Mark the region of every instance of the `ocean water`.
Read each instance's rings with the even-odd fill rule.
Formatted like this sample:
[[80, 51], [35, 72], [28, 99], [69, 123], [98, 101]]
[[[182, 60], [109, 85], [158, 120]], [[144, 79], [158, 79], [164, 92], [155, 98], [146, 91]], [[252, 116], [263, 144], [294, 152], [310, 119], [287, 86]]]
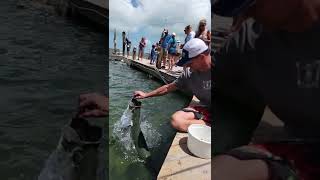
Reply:
[[1, 179], [10, 180], [23, 180], [36, 179], [50, 154], [56, 147], [61, 133], [61, 129], [72, 117], [77, 108], [79, 94], [88, 92], [104, 90], [107, 64], [106, 57], [105, 35], [86, 25], [64, 17], [58, 16], [51, 7], [32, 1], [25, 1], [9, 0], [0, 2], [0, 85], [1, 100], [0, 105], [0, 169]]

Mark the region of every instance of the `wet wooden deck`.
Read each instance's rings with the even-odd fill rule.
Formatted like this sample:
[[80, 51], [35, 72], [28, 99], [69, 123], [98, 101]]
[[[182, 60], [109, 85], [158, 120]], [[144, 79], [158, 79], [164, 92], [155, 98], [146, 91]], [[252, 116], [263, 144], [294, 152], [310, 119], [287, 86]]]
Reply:
[[187, 142], [188, 134], [186, 133], [177, 133], [172, 143], [168, 153], [160, 171], [158, 175], [158, 180], [186, 180], [190, 179], [191, 180], [195, 179], [200, 180], [211, 180], [211, 159], [202, 159], [195, 156], [188, 150], [187, 146]]
[[[159, 173], [157, 179], [160, 180], [194, 180], [192, 179], [201, 180], [211, 180], [211, 159], [204, 159], [197, 157], [190, 152], [187, 147], [187, 143], [188, 133], [183, 133], [177, 132], [169, 150], [165, 160]], [[190, 104], [198, 103], [199, 101], [195, 96]]]

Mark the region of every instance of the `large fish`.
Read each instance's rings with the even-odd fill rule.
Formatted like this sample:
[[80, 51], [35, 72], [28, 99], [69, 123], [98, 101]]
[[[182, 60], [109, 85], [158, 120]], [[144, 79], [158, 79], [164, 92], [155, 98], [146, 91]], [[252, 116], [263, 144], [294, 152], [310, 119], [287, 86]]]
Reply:
[[140, 116], [141, 102], [134, 98], [130, 101], [129, 108], [132, 112], [132, 122], [131, 133], [131, 137], [133, 141], [139, 157], [144, 160], [148, 160], [149, 159], [151, 155], [144, 136], [141, 130], [140, 125]]
[[90, 125], [87, 120], [79, 118], [73, 118], [71, 123], [65, 126], [62, 131], [62, 134], [57, 147], [55, 151], [50, 155], [46, 162], [45, 166], [42, 170], [37, 180], [105, 180], [106, 178], [106, 172], [104, 164], [106, 164], [102, 145], [103, 139], [103, 132], [102, 128], [95, 126]]

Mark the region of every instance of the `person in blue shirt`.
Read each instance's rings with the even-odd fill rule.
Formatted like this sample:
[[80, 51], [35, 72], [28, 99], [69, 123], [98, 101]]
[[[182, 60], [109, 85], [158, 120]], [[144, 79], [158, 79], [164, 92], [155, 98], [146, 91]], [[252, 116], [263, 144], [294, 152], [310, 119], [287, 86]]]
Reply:
[[156, 47], [153, 43], [150, 56], [151, 58], [150, 57], [151, 61], [150, 59], [150, 64], [154, 64], [157, 58], [157, 56], [155, 48]]
[[175, 38], [176, 34], [173, 32], [169, 41], [168, 42], [168, 46], [167, 44], [168, 48], [169, 58], [168, 57], [169, 61], [168, 65], [168, 71], [171, 71], [175, 63], [176, 50], [177, 42]]
[[137, 59], [136, 58], [136, 51], [137, 49], [134, 45], [133, 49], [133, 53], [132, 57], [133, 55], [133, 60]]
[[[168, 33], [168, 30], [165, 29], [164, 31], [164, 35], [161, 40], [161, 47], [160, 58], [161, 56], [160, 60], [162, 61], [163, 65], [162, 67], [161, 65], [161, 68], [165, 68], [166, 64], [167, 56], [168, 52], [167, 49], [168, 45], [168, 41], [169, 41], [171, 37]], [[159, 63], [161, 63], [160, 61]]]

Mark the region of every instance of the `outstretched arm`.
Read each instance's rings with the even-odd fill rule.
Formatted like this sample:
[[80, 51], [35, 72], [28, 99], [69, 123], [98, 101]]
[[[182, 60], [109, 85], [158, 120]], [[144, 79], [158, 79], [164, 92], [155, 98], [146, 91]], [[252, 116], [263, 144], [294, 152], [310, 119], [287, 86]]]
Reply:
[[160, 96], [164, 95], [168, 93], [176, 90], [177, 88], [175, 84], [176, 83], [169, 83], [171, 84], [164, 85], [152, 91], [147, 93], [142, 91], [135, 91], [134, 93], [134, 97], [138, 99], [149, 98], [149, 97]]

